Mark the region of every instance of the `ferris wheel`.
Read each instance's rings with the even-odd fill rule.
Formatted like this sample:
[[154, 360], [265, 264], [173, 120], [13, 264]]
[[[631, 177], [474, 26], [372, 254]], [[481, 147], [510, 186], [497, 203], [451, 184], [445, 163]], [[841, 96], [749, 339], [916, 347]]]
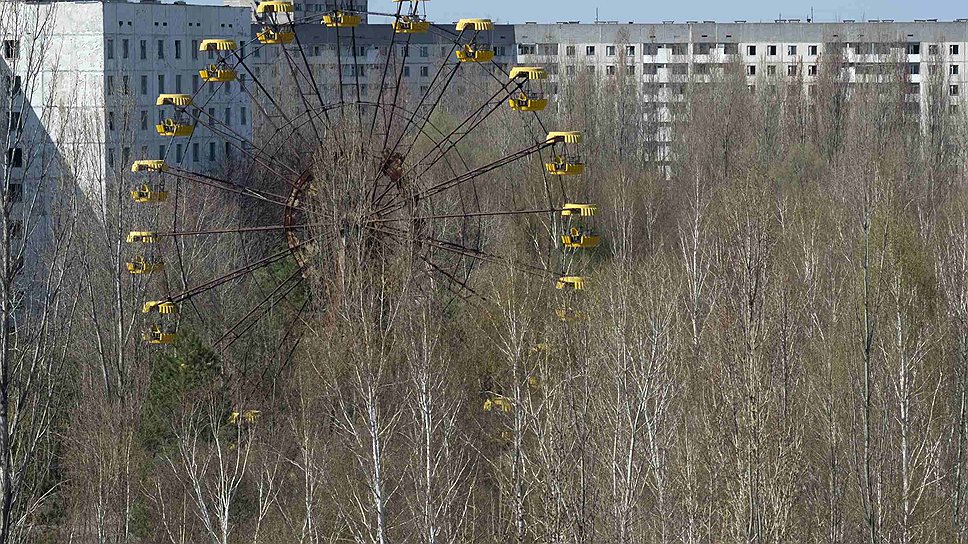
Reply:
[[[547, 127], [541, 116], [549, 107], [549, 75], [543, 67], [501, 65], [491, 39], [496, 26], [488, 19], [467, 19], [443, 27], [428, 20], [424, 0], [396, 0], [396, 13], [366, 12], [349, 1], [328, 12], [298, 17], [291, 1], [269, 0], [254, 6], [260, 30], [247, 44], [212, 36], [198, 45], [211, 61], [198, 71], [204, 86], [193, 94], [161, 94], [155, 103], [167, 116], [156, 127], [158, 134], [188, 145], [203, 132], [217, 136], [234, 161], [217, 173], [195, 169], [187, 157], [167, 155], [161, 159], [137, 161], [130, 167], [136, 182], [131, 195], [143, 226], [126, 237], [131, 249], [127, 271], [144, 283], [145, 342], [159, 346], [177, 342], [179, 320], [194, 301], [252, 278], [259, 280], [262, 296], [218, 319], [215, 346], [225, 348], [281, 303], [293, 305], [301, 315], [313, 300], [320, 308], [340, 301], [348, 276], [403, 263], [402, 277], [421, 289], [445, 290], [456, 300], [487, 300], [474, 275], [493, 266], [505, 266], [548, 282], [562, 293], [556, 313], [563, 321], [581, 319], [571, 298], [586, 287], [589, 253], [602, 242], [594, 226], [598, 207], [584, 199], [582, 133], [574, 127]], [[252, 104], [252, 136], [241, 133], [207, 107], [218, 89], [235, 85]], [[201, 214], [194, 207], [214, 195], [230, 204], [215, 206], [225, 213]], [[215, 248], [225, 239], [240, 241], [241, 250], [223, 255]], [[362, 24], [365, 16], [390, 20], [383, 32]], [[204, 239], [207, 249], [186, 256], [186, 243]], [[315, 63], [321, 31], [329, 63]], [[433, 47], [442, 54], [431, 60], [421, 48]], [[310, 293], [294, 303], [292, 294], [301, 289]], [[189, 266], [201, 254], [206, 266]], [[421, 82], [407, 81], [418, 69]]]

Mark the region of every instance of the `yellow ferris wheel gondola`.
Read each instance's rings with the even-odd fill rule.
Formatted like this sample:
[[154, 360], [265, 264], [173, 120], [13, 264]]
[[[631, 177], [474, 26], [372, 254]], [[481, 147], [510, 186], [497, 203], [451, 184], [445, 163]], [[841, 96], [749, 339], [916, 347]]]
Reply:
[[562, 236], [563, 246], [568, 249], [592, 249], [598, 247], [601, 241], [601, 237], [593, 232], [576, 227], [570, 229], [569, 233]]
[[566, 276], [558, 279], [555, 287], [559, 290], [583, 290], [586, 288], [587, 278], [580, 276]]
[[541, 67], [514, 67], [509, 74], [510, 81], [518, 83], [518, 89], [515, 95], [509, 99], [509, 105], [514, 111], [529, 112], [536, 112], [544, 110], [549, 102], [546, 96], [542, 82], [548, 78], [548, 73]]
[[356, 14], [350, 12], [339, 10], [335, 10], [324, 15], [322, 20], [325, 26], [332, 28], [354, 28], [360, 25], [362, 21], [362, 17]]
[[143, 314], [149, 314], [155, 312], [162, 315], [173, 315], [178, 313], [177, 305], [173, 302], [169, 301], [148, 301], [143, 306]]
[[162, 203], [167, 201], [169, 194], [167, 191], [161, 190], [154, 190], [147, 184], [143, 184], [139, 187], [131, 190], [132, 199], [137, 203]]
[[199, 46], [199, 52], [210, 52], [210, 59], [212, 54], [219, 54], [218, 61], [205, 67], [199, 71], [199, 75], [202, 80], [207, 82], [220, 83], [234, 81], [237, 77], [237, 72], [228, 65], [227, 54], [233, 52], [238, 48], [237, 44], [234, 40], [220, 39], [204, 39]]
[[168, 171], [168, 166], [164, 160], [137, 160], [132, 165], [131, 172], [136, 173], [153, 172], [160, 173]]
[[177, 333], [165, 330], [160, 326], [155, 325], [151, 327], [148, 331], [144, 332], [142, 336], [143, 340], [149, 344], [154, 345], [166, 345], [173, 344], [177, 338]]
[[146, 275], [164, 271], [165, 269], [165, 263], [160, 260], [154, 260], [150, 261], [139, 254], [130, 261], [126, 263], [126, 268], [130, 275]]
[[131, 231], [126, 239], [127, 243], [132, 244], [151, 244], [157, 242], [157, 236], [155, 232], [139, 231]]
[[268, 45], [284, 45], [292, 43], [295, 38], [295, 34], [290, 27], [284, 27], [278, 30], [268, 27], [264, 27], [261, 31], [257, 33], [257, 38], [260, 43]]
[[262, 15], [277, 13], [294, 13], [294, 6], [291, 2], [279, 0], [270, 0], [268, 1], [264, 1], [259, 3], [256, 8], [256, 14], [261, 16]]
[[582, 133], [575, 131], [567, 132], [552, 132], [547, 135], [547, 142], [554, 144], [554, 150], [549, 161], [544, 164], [549, 174], [561, 176], [576, 176], [584, 173], [584, 164], [579, 151], [579, 146], [582, 142]]
[[[490, 62], [495, 56], [495, 51], [491, 48], [478, 44], [474, 38], [470, 43], [464, 45], [457, 50], [455, 54], [460, 62], [472, 62], [479, 63]], [[493, 30], [494, 26], [490, 19], [460, 19], [456, 25], [456, 30], [461, 33], [470, 30], [475, 31], [475, 39], [477, 33]]]

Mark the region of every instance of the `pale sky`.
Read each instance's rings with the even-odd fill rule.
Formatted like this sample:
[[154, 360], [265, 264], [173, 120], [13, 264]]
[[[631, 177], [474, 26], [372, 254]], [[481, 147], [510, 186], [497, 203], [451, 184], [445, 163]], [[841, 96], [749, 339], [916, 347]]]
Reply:
[[[484, 17], [505, 23], [571, 21], [594, 22], [598, 7], [599, 19], [626, 22], [660, 22], [665, 19], [683, 22], [690, 20], [714, 20], [727, 23], [738, 19], [752, 21], [771, 21], [778, 18], [792, 18], [806, 20], [810, 15], [812, 5], [816, 21], [883, 19], [905, 20], [928, 19], [951, 20], [968, 17], [968, 0], [815, 0], [811, 2], [764, 0], [686, 0], [661, 2], [640, 0], [504, 0], [432, 0], [427, 3], [428, 18], [438, 21], [449, 21], [467, 17]], [[370, 11], [395, 12], [395, 5], [389, 0], [370, 0]]]

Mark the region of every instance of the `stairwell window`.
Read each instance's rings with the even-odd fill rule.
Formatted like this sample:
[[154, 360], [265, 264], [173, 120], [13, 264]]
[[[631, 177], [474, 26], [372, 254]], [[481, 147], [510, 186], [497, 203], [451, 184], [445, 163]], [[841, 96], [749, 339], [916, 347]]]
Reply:
[[157, 58], [162, 61], [165, 57], [164, 44], [164, 40], [157, 40]]
[[114, 60], [114, 39], [107, 39], [105, 47], [106, 58], [109, 60]]
[[175, 59], [181, 59], [182, 54], [181, 47], [182, 43], [181, 40], [175, 40], [174, 43], [174, 53]]
[[140, 60], [147, 60], [147, 40], [140, 40], [139, 47], [139, 56]]
[[6, 156], [6, 161], [8, 165], [14, 168], [23, 168], [23, 154], [21, 148], [12, 148], [8, 150]]
[[20, 48], [19, 40], [3, 40], [3, 57], [8, 60], [15, 59], [19, 57], [19, 46]]

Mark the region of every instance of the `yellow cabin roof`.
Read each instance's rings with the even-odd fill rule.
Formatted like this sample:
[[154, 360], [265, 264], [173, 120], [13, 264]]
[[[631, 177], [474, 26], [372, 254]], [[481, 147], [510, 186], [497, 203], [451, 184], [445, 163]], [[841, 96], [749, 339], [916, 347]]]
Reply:
[[159, 106], [173, 105], [179, 107], [187, 107], [192, 105], [192, 96], [185, 94], [162, 94], [157, 97], [156, 105]]
[[547, 142], [562, 142], [572, 144], [578, 144], [582, 143], [582, 133], [578, 131], [570, 131], [564, 132], [561, 131], [557, 132], [550, 132], [547, 136]]
[[149, 301], [144, 303], [143, 309], [143, 313], [147, 314], [156, 311], [161, 314], [177, 314], [177, 306], [175, 303], [168, 301]]
[[567, 203], [563, 206], [562, 215], [564, 217], [578, 215], [584, 217], [590, 217], [596, 215], [598, 209], [597, 205], [591, 204], [581, 204]]
[[139, 160], [132, 163], [131, 171], [135, 173], [142, 172], [168, 172], [168, 165], [162, 160]]
[[259, 3], [256, 10], [258, 14], [269, 13], [291, 13], [294, 11], [294, 7], [291, 2], [278, 0], [270, 0], [268, 1], [264, 1]]
[[492, 21], [489, 19], [462, 19], [457, 22], [456, 30], [461, 31], [468, 29], [479, 31], [487, 31], [492, 30], [494, 26]]
[[587, 281], [587, 278], [579, 276], [567, 276], [559, 278], [556, 285], [558, 290], [562, 290], [567, 288], [571, 288], [577, 290], [583, 290]]
[[520, 78], [526, 78], [532, 80], [540, 80], [547, 79], [548, 76], [546, 71], [542, 68], [538, 67], [513, 67], [510, 72], [510, 79], [512, 80]]
[[199, 51], [232, 51], [237, 49], [237, 44], [234, 40], [222, 39], [204, 39], [199, 46]]

